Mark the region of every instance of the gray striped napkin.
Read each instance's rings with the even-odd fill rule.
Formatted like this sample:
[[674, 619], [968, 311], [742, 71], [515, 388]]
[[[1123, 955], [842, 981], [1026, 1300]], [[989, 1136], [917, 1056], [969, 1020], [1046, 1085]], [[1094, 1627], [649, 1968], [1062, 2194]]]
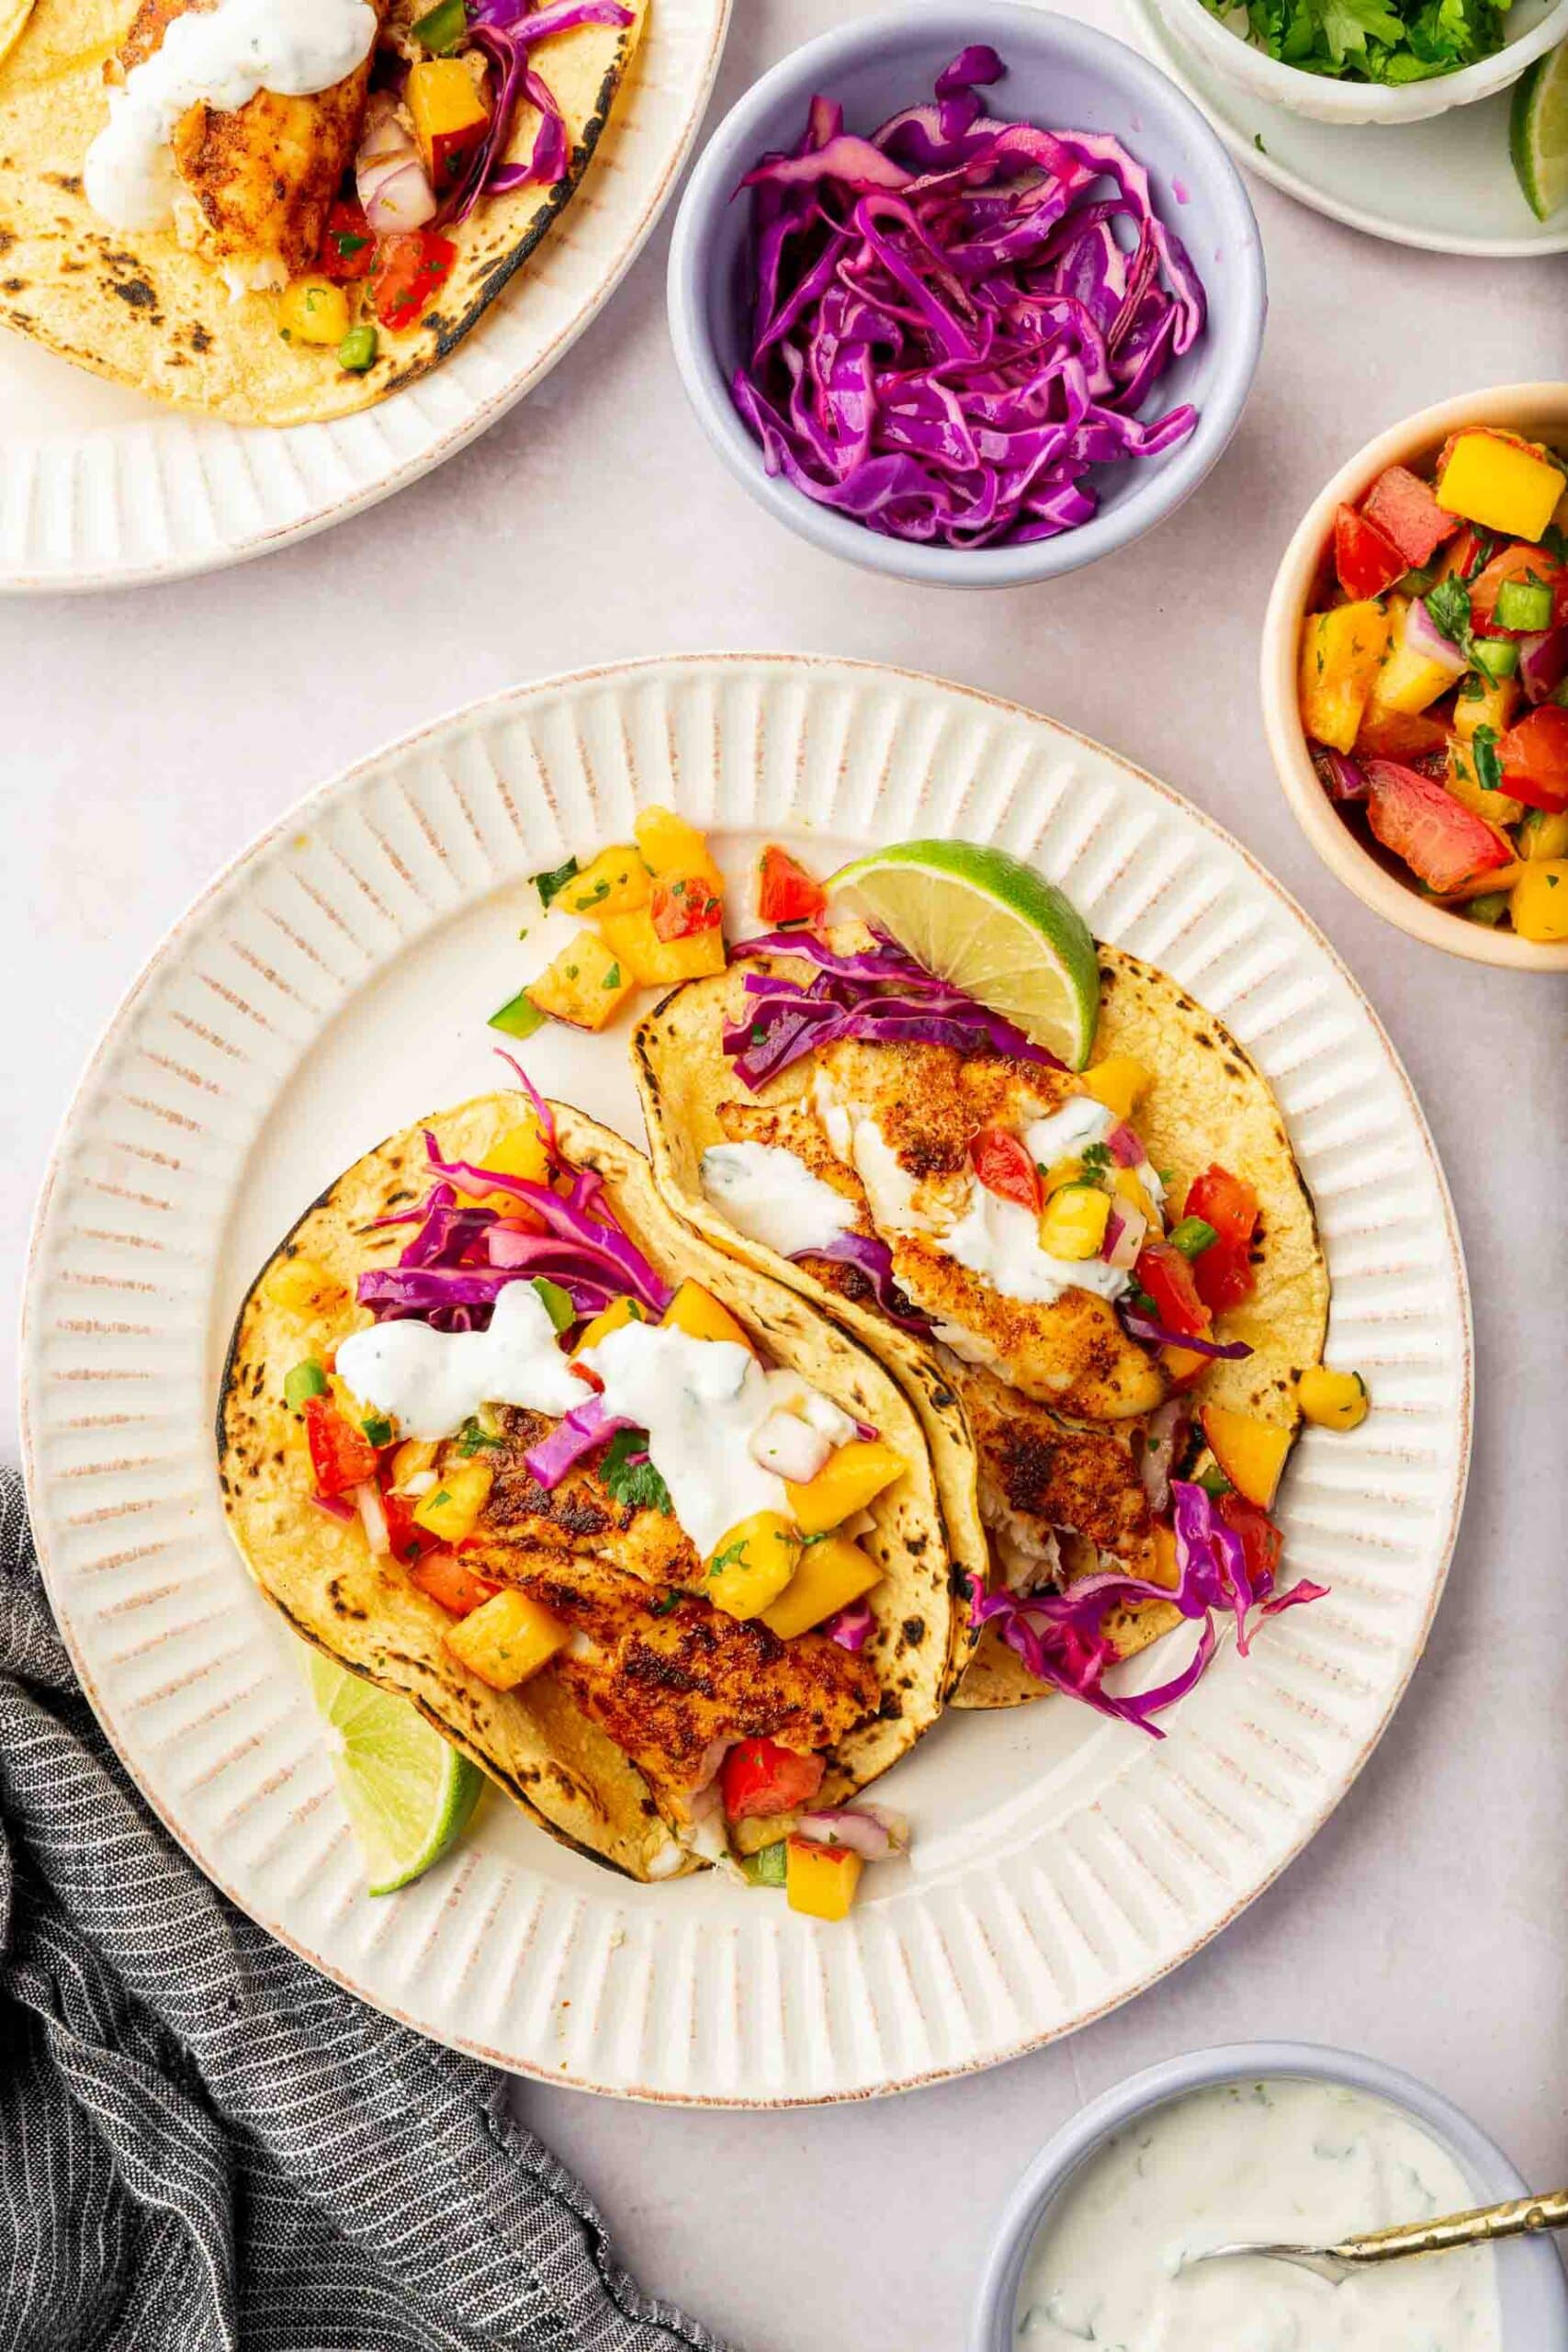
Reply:
[[0, 2352], [478, 2352], [502, 2346], [564, 2352], [725, 2352], [715, 2337], [672, 2307], [647, 2297], [615, 2262], [604, 2224], [581, 2185], [508, 2114], [504, 2078], [423, 2039], [344, 1995], [233, 1909], [165, 1837], [128, 1781], [80, 1693], [42, 1594], [17, 1475], [0, 1468]]

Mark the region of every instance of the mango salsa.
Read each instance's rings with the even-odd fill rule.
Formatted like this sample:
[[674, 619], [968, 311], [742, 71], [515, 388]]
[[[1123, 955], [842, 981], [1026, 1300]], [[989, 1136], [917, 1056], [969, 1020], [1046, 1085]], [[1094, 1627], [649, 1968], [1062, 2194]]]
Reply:
[[696, 1339], [734, 1342], [750, 1350], [751, 1344], [742, 1327], [725, 1306], [699, 1283], [689, 1278], [682, 1282], [662, 1318], [664, 1327], [677, 1329]]
[[1109, 1195], [1096, 1187], [1075, 1183], [1054, 1193], [1040, 1220], [1039, 1236], [1041, 1249], [1049, 1256], [1070, 1261], [1086, 1261], [1099, 1256], [1106, 1229], [1111, 1206]]
[[570, 1628], [528, 1597], [513, 1589], [504, 1589], [495, 1593], [444, 1632], [444, 1643], [468, 1669], [497, 1690], [512, 1690], [535, 1673], [570, 1639]]
[[775, 1601], [761, 1611], [762, 1623], [782, 1640], [792, 1640], [859, 1599], [882, 1580], [884, 1570], [857, 1543], [831, 1532], [804, 1547], [794, 1577]]
[[1477, 691], [1468, 692], [1462, 688], [1456, 699], [1453, 724], [1455, 733], [1467, 742], [1472, 740], [1479, 729], [1488, 726], [1500, 734], [1511, 725], [1521, 690], [1516, 677], [1476, 680]]
[[438, 197], [450, 191], [462, 175], [465, 162], [484, 139], [491, 119], [483, 91], [460, 57], [434, 57], [414, 62], [409, 72], [404, 96], [425, 168]]
[[1354, 1429], [1365, 1419], [1370, 1402], [1368, 1388], [1359, 1373], [1333, 1371], [1322, 1364], [1303, 1370], [1297, 1384], [1298, 1401], [1304, 1419], [1314, 1425], [1343, 1431]]
[[1202, 1432], [1223, 1472], [1241, 1496], [1266, 1511], [1270, 1506], [1292, 1443], [1291, 1430], [1210, 1403], [1201, 1408], [1199, 1417]]
[[1082, 1072], [1082, 1090], [1114, 1114], [1119, 1120], [1127, 1120], [1152, 1081], [1152, 1073], [1132, 1056], [1114, 1055]]
[[793, 1911], [830, 1923], [844, 1919], [852, 1905], [863, 1867], [862, 1856], [847, 1847], [830, 1847], [795, 1834], [787, 1839], [785, 1874], [786, 1901]]
[[605, 915], [601, 922], [602, 937], [638, 986], [671, 987], [691, 978], [713, 976], [725, 969], [725, 953], [722, 931], [716, 927], [667, 941], [659, 938], [647, 906], [627, 913]]
[[286, 288], [278, 306], [279, 331], [285, 340], [310, 345], [338, 345], [347, 334], [351, 323], [348, 299], [344, 289], [321, 276], [306, 276], [294, 279]]
[[1351, 750], [1380, 666], [1390, 643], [1390, 615], [1377, 600], [1364, 600], [1308, 616], [1303, 628], [1299, 679], [1303, 720], [1307, 735], [1347, 754]]
[[1385, 655], [1378, 670], [1365, 716], [1367, 722], [1375, 724], [1391, 713], [1411, 716], [1422, 712], [1453, 684], [1452, 673], [1406, 642], [1403, 623], [1411, 600], [1393, 594], [1387, 599], [1390, 636]]
[[1521, 937], [1541, 944], [1555, 944], [1568, 938], [1568, 857], [1527, 861], [1512, 888], [1510, 902], [1514, 928]]
[[640, 854], [653, 874], [703, 875], [716, 891], [722, 893], [723, 878], [709, 853], [705, 833], [671, 810], [657, 805], [643, 809], [634, 821], [634, 831]]
[[346, 1287], [318, 1262], [303, 1255], [281, 1260], [267, 1275], [262, 1288], [269, 1302], [286, 1312], [301, 1316], [330, 1314], [347, 1300]]
[[588, 1324], [578, 1341], [576, 1352], [581, 1354], [628, 1323], [646, 1319], [642, 1309], [637, 1302], [626, 1294], [615, 1300]]
[[579, 933], [541, 976], [529, 985], [527, 994], [538, 1010], [558, 1020], [589, 1031], [602, 1030], [637, 983], [626, 962], [591, 930]]
[[753, 1515], [727, 1532], [707, 1561], [703, 1589], [713, 1605], [739, 1621], [758, 1617], [776, 1600], [795, 1577], [801, 1553], [799, 1534], [779, 1512], [763, 1511]]
[[599, 922], [604, 916], [635, 911], [649, 903], [651, 879], [639, 850], [634, 843], [620, 843], [604, 850], [557, 893], [553, 903], [571, 914]]
[[1435, 488], [1438, 503], [1450, 512], [1516, 539], [1540, 541], [1565, 489], [1563, 473], [1531, 447], [1514, 437], [1483, 428], [1456, 435], [1447, 448]]
[[829, 1532], [863, 1509], [906, 1471], [907, 1464], [894, 1447], [877, 1440], [852, 1442], [839, 1448], [812, 1480], [803, 1483], [785, 1482], [789, 1505], [801, 1535], [810, 1536]]
[[412, 1514], [415, 1523], [444, 1544], [455, 1548], [471, 1533], [490, 1495], [493, 1474], [488, 1464], [477, 1459], [453, 1462], [439, 1477], [437, 1485], [418, 1501]]

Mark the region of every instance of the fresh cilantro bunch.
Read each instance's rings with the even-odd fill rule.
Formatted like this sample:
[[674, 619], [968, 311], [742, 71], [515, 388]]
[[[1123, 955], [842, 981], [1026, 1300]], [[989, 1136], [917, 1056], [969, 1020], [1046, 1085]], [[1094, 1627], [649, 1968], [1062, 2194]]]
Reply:
[[[1495, 52], [1502, 44], [1508, 0], [1244, 0], [1252, 40], [1277, 61], [1324, 75], [1392, 85], [1409, 83], [1456, 71]], [[1213, 13], [1224, 18], [1236, 15], [1238, 0], [1204, 0]]]

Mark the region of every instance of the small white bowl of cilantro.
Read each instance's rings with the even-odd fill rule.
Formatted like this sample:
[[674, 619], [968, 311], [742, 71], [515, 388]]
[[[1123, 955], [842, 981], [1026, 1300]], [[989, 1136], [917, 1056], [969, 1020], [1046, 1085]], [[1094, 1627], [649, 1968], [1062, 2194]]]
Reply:
[[1172, 28], [1217, 70], [1258, 97], [1321, 121], [1348, 124], [1409, 123], [1493, 95], [1515, 82], [1533, 61], [1568, 37], [1568, 0], [1159, 0]]

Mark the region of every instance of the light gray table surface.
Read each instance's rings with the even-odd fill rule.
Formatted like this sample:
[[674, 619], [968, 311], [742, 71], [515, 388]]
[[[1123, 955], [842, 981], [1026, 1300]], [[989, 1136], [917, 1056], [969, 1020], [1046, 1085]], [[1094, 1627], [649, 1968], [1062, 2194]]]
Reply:
[[[6, 1047], [0, 1167], [0, 1446], [15, 1452], [13, 1338], [27, 1229], [51, 1138], [97, 1032], [164, 929], [210, 876], [303, 791], [380, 742], [500, 685], [624, 655], [716, 648], [828, 650], [924, 668], [1021, 700], [1113, 745], [1217, 814], [1294, 890], [1364, 983], [1412, 1073], [1449, 1172], [1469, 1256], [1480, 1351], [1474, 1460], [1460, 1548], [1429, 1650], [1393, 1728], [1336, 1817], [1283, 1880], [1201, 1956], [1138, 2002], [1067, 2041], [1004, 2068], [897, 2100], [777, 2114], [682, 2113], [521, 2086], [518, 2109], [589, 2180], [637, 2273], [754, 2352], [913, 2352], [961, 2345], [976, 2273], [999, 2206], [1031, 2154], [1086, 2097], [1167, 2053], [1226, 2039], [1286, 2034], [1356, 2045], [1424, 2075], [1473, 2112], [1541, 2187], [1568, 2178], [1568, 2022], [1562, 1962], [1568, 1907], [1568, 1678], [1563, 1674], [1565, 1302], [1568, 1298], [1568, 988], [1439, 957], [1365, 913], [1315, 862], [1282, 801], [1262, 739], [1256, 680], [1258, 622], [1283, 541], [1322, 480], [1373, 430], [1444, 394], [1564, 371], [1567, 264], [1449, 260], [1364, 239], [1255, 184], [1273, 305], [1258, 381], [1235, 441], [1201, 493], [1153, 538], [1057, 585], [998, 596], [919, 591], [836, 566], [769, 522], [710, 455], [680, 392], [663, 326], [665, 224], [607, 311], [528, 401], [446, 468], [367, 515], [256, 565], [161, 590], [0, 606], [0, 933]], [[844, 0], [739, 0], [716, 107], [788, 46], [841, 16]]]

